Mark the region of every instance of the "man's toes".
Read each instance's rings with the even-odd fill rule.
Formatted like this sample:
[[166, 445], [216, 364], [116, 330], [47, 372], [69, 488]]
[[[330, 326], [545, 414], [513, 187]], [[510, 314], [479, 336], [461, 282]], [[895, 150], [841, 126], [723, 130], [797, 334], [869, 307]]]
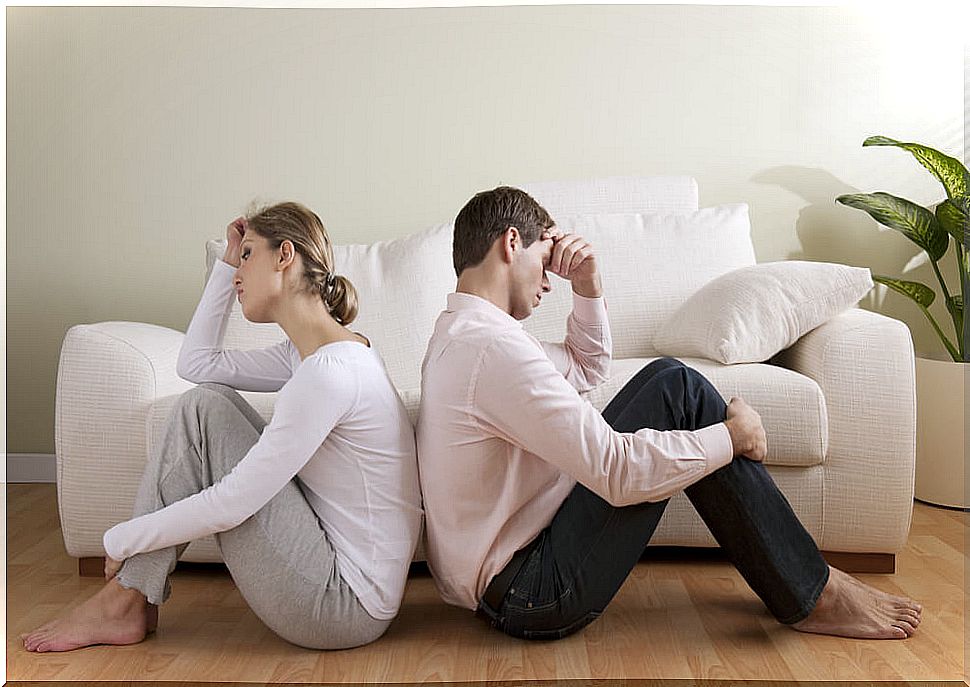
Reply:
[[905, 610], [899, 614], [900, 618], [905, 620], [911, 624], [914, 628], [918, 626], [921, 622], [921, 618], [914, 612]]
[[905, 620], [898, 619], [892, 623], [893, 626], [902, 629], [905, 633], [907, 637], [915, 633], [915, 629], [910, 623]]
[[906, 631], [899, 627], [893, 625], [892, 630], [892, 637], [899, 639], [904, 639], [909, 636]]

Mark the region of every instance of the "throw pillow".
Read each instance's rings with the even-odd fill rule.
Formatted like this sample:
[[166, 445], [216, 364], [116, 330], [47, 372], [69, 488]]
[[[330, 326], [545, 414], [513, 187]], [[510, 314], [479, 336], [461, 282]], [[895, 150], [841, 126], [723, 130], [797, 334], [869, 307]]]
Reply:
[[654, 346], [661, 355], [708, 358], [726, 364], [764, 361], [795, 343], [800, 337], [856, 303], [872, 289], [873, 283], [869, 269], [824, 262], [782, 261], [740, 268], [712, 280], [691, 296], [665, 321], [655, 336]]

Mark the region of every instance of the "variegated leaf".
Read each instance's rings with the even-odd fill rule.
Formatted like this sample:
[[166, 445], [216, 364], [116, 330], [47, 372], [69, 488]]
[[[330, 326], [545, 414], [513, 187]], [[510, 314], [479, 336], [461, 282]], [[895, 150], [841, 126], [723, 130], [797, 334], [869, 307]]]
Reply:
[[845, 205], [863, 210], [880, 223], [901, 232], [918, 246], [926, 251], [934, 262], [939, 260], [945, 253], [948, 247], [949, 237], [939, 224], [935, 216], [929, 210], [910, 201], [884, 192], [870, 194], [849, 194], [840, 196], [835, 200]]
[[903, 142], [884, 136], [867, 137], [862, 146], [893, 146], [902, 148], [908, 151], [927, 169], [940, 181], [950, 198], [966, 195], [970, 186], [970, 171], [958, 160], [930, 147], [915, 143]]
[[920, 305], [927, 308], [932, 304], [935, 299], [935, 292], [929, 287], [919, 282], [901, 280], [880, 275], [872, 275], [873, 281], [884, 285], [897, 292], [907, 296]]

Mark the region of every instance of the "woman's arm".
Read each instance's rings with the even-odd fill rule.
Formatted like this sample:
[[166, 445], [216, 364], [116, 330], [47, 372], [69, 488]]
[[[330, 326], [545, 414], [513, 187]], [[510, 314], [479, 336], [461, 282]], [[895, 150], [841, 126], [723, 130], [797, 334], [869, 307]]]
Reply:
[[187, 329], [177, 362], [177, 374], [192, 383], [214, 382], [228, 385], [245, 391], [279, 391], [292, 374], [291, 343], [288, 338], [269, 348], [250, 350], [229, 350], [222, 347], [226, 326], [236, 296], [232, 282], [236, 269], [222, 260], [216, 260], [199, 304]]
[[329, 358], [319, 358], [301, 366], [279, 393], [271, 422], [265, 427], [258, 441], [230, 472], [213, 485], [196, 494], [175, 502], [157, 511], [128, 520], [109, 529], [103, 537], [104, 548], [110, 558], [120, 561], [134, 555], [183, 543], [233, 528], [260, 509], [290, 481], [316, 452], [329, 433], [354, 408], [359, 386], [358, 376], [344, 362]]

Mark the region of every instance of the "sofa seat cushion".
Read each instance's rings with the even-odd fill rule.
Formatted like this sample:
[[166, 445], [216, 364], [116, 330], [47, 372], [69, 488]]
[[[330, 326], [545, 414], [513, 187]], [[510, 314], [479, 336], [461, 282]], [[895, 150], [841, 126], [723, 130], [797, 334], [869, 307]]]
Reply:
[[[703, 374], [715, 386], [727, 404], [732, 396], [740, 396], [760, 414], [768, 439], [768, 451], [765, 464], [784, 466], [810, 466], [822, 464], [828, 449], [828, 421], [825, 400], [820, 388], [815, 381], [799, 373], [777, 366], [761, 363], [726, 365], [700, 358], [677, 357], [685, 364]], [[638, 371], [657, 358], [631, 358], [612, 361], [611, 376], [607, 382], [587, 393], [586, 398], [600, 411]]]

